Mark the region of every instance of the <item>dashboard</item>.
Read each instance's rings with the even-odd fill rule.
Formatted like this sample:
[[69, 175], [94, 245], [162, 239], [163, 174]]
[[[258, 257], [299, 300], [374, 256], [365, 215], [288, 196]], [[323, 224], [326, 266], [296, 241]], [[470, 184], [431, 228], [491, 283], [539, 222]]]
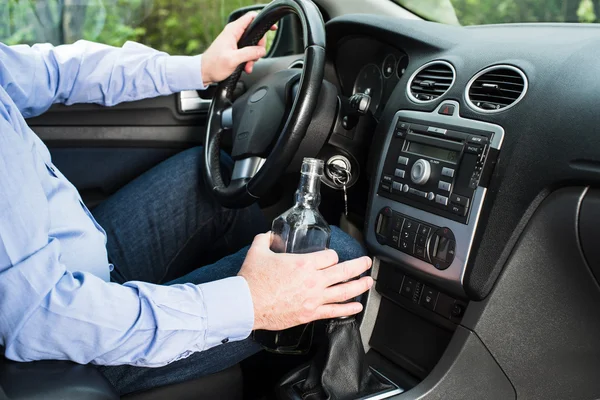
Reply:
[[[329, 141], [360, 161], [361, 175], [368, 183], [351, 188], [347, 199], [367, 198], [353, 209], [364, 214], [364, 237], [374, 261], [375, 287], [370, 290], [360, 331], [378, 368], [390, 376], [398, 369], [418, 378], [419, 384], [400, 384], [409, 390], [401, 398], [550, 398], [598, 398], [598, 359], [590, 356], [599, 352], [600, 256], [597, 245], [600, 234], [600, 113], [596, 110], [600, 100], [600, 26], [581, 24], [515, 24], [462, 27], [368, 15], [346, 15], [327, 22], [327, 80], [336, 84], [341, 98], [369, 91], [376, 99], [373, 109], [345, 133], [337, 122]], [[406, 60], [405, 72], [384, 78], [387, 55]]]
[[[600, 40], [600, 29], [595, 26], [536, 24], [487, 26], [464, 28], [411, 20], [400, 21], [378, 16], [350, 16], [334, 19], [327, 24], [328, 60], [332, 71], [327, 78], [335, 81], [344, 97], [363, 92], [371, 96], [370, 116], [375, 122], [366, 134], [354, 135], [364, 141], [362, 148], [371, 148], [366, 159], [370, 193], [365, 226], [367, 243], [372, 253], [424, 284], [415, 286], [417, 290], [431, 284], [457, 299], [481, 300], [487, 296], [515, 244], [530, 210], [553, 189], [570, 182], [600, 183], [600, 137], [592, 133], [600, 123], [600, 114], [592, 111], [591, 104], [600, 97], [600, 83], [591, 72], [600, 68], [600, 59], [593, 50]], [[423, 227], [424, 238], [403, 229], [407, 221]], [[451, 256], [438, 256], [439, 243], [449, 243]], [[447, 240], [436, 232], [441, 229], [450, 231]], [[448, 169], [455, 175], [446, 176]]]
[[406, 71], [409, 59], [405, 52], [396, 48], [366, 37], [347, 39], [340, 44], [335, 65], [338, 72], [338, 78], [342, 88], [342, 93], [348, 97], [357, 93], [363, 93], [371, 96], [370, 112], [377, 120], [383, 111], [393, 90]]

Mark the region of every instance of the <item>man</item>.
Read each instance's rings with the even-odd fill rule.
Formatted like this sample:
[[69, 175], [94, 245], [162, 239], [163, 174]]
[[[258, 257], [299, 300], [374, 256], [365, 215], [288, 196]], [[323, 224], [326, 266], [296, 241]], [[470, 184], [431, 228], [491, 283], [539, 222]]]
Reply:
[[91, 212], [84, 205], [73, 185], [52, 165], [48, 149], [27, 126], [24, 118], [43, 113], [53, 103], [91, 102], [108, 105], [203, 87], [228, 77], [239, 64], [246, 63], [246, 72], [251, 73], [254, 61], [265, 55], [264, 40], [257, 46], [237, 50], [237, 42], [255, 15], [249, 14], [228, 25], [201, 57], [173, 57], [130, 42], [121, 49], [87, 42], [53, 48], [49, 45], [0, 47], [0, 343], [7, 358], [19, 361], [62, 359], [101, 365], [101, 370], [121, 394], [177, 382], [221, 370], [261, 350], [248, 336], [253, 329], [279, 330], [314, 320], [350, 315], [361, 311], [359, 302], [341, 303], [366, 291], [373, 283], [370, 277], [339, 284], [365, 272], [371, 264], [361, 248], [346, 235], [334, 228], [331, 250], [305, 255], [275, 254], [269, 250], [270, 234], [258, 234], [249, 250], [237, 251], [251, 241], [254, 235], [267, 229], [257, 206], [242, 210], [226, 210], [213, 202], [199, 175], [201, 150], [191, 149], [171, 158], [129, 184]]

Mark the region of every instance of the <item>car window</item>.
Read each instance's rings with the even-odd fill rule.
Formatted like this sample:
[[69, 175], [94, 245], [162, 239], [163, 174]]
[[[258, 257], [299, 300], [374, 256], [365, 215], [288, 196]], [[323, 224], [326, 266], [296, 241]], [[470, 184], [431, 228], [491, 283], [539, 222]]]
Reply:
[[[57, 45], [74, 42], [83, 39], [119, 46], [129, 40], [136, 41], [168, 53], [193, 55], [203, 52], [222, 29], [229, 14], [236, 9], [250, 5], [264, 3], [260, 0], [0, 0], [0, 41], [7, 44], [29, 44], [47, 42]], [[273, 34], [269, 38], [272, 43]]]
[[450, 24], [474, 25], [489, 24], [531, 22], [554, 22], [591, 23], [600, 22], [600, 0], [393, 0], [397, 3], [425, 19]]

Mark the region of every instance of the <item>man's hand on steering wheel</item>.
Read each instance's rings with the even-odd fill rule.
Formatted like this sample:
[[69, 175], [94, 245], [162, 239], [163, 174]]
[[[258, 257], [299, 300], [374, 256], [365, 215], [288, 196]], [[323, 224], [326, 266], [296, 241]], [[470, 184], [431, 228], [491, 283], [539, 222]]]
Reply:
[[[246, 63], [245, 70], [248, 74], [252, 72], [255, 61], [266, 55], [266, 35], [261, 39], [256, 46], [249, 46], [238, 49], [238, 42], [248, 27], [257, 16], [257, 12], [249, 12], [238, 19], [226, 25], [224, 29], [202, 55], [202, 77], [204, 85], [208, 85], [224, 80], [232, 74], [238, 65]], [[277, 30], [276, 26], [272, 25], [271, 30]]]

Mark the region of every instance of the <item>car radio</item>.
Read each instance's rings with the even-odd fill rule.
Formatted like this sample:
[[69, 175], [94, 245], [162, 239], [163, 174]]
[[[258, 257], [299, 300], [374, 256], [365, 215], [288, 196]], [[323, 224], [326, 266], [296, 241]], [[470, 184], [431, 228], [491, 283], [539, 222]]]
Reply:
[[465, 132], [436, 126], [413, 123], [405, 119], [398, 119], [385, 161], [378, 193], [383, 196], [399, 200], [425, 210], [467, 224], [470, 204], [475, 190], [481, 183], [485, 166], [493, 164], [491, 158], [495, 157], [495, 153], [490, 154], [489, 142], [491, 133], [483, 131]]
[[490, 179], [503, 141], [504, 131], [500, 126], [481, 121], [462, 118], [459, 113], [460, 103], [447, 99], [431, 112], [401, 110], [396, 113], [389, 128], [379, 162], [370, 197], [366, 237], [367, 243], [376, 256], [410, 271], [414, 275], [449, 290], [460, 297], [465, 295], [462, 285], [464, 274]]

